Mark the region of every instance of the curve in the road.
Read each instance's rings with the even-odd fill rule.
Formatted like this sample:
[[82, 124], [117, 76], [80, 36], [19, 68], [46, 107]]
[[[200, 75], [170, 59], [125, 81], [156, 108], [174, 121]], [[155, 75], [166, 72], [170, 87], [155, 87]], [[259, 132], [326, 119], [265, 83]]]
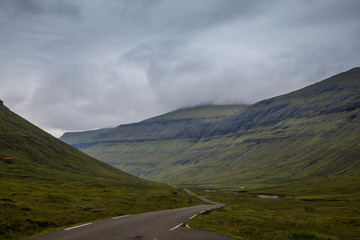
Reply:
[[[165, 240], [231, 240], [232, 238], [213, 232], [184, 228], [185, 224], [191, 219], [204, 212], [219, 207], [212, 202], [201, 196], [196, 196], [214, 205], [202, 205], [184, 208], [175, 209], [144, 213], [141, 214], [120, 216], [105, 220], [83, 224], [33, 238], [30, 240], [116, 240]], [[194, 196], [196, 195], [187, 189], [183, 189], [189, 194]]]

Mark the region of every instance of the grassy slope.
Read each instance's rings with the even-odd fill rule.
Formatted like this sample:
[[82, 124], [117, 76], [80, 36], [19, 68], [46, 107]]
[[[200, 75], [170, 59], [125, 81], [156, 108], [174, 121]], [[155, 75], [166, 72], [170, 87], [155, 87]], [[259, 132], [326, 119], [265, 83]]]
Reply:
[[[179, 176], [196, 177], [201, 183], [237, 183], [250, 182], [277, 183], [323, 177], [345, 173], [358, 172], [360, 168], [360, 150], [359, 141], [360, 135], [359, 131], [360, 127], [359, 119], [347, 120], [354, 112], [343, 114], [329, 116], [340, 119], [333, 122], [325, 123], [326, 118], [313, 119], [309, 121], [305, 119], [297, 119], [284, 131], [263, 128], [258, 132], [254, 132], [250, 135], [245, 134], [239, 137], [225, 136], [221, 144], [214, 143], [211, 152], [201, 155], [201, 147], [208, 146], [212, 143], [205, 139], [192, 148], [195, 152], [196, 146], [199, 154], [194, 156], [202, 160], [196, 168], [188, 167], [171, 174], [162, 176], [163, 178], [176, 180]], [[230, 165], [228, 165], [253, 148], [249, 154]], [[279, 125], [286, 125], [288, 121], [279, 123]]]
[[[360, 239], [360, 203], [359, 199], [360, 195], [360, 186], [358, 182], [360, 174], [352, 174], [281, 185], [266, 188], [246, 190], [241, 190], [240, 194], [233, 190], [218, 192], [203, 192], [198, 190], [196, 194], [212, 196], [212, 200], [219, 201], [220, 200], [227, 204], [223, 209], [211, 212], [210, 214], [202, 215], [192, 220], [188, 223], [190, 227], [220, 232], [241, 239], [249, 239], [253, 240], [274, 239], [284, 240], [291, 239], [325, 239], [329, 240]], [[263, 199], [255, 197], [259, 194], [280, 195], [282, 199]]]
[[203, 119], [209, 121], [214, 120], [221, 119], [228, 116], [235, 115], [242, 111], [247, 105], [206, 105], [202, 106], [192, 107], [187, 108], [183, 108], [166, 114], [145, 120], [145, 122], [150, 122], [162, 120], [185, 119]]
[[189, 197], [183, 193], [174, 191], [167, 186], [138, 179], [86, 155], [51, 136], [12, 112], [0, 103], [0, 158], [9, 157], [15, 158], [13, 163], [0, 162], [0, 239], [21, 239], [53, 229], [112, 216], [184, 206], [189, 205]]
[[[245, 186], [241, 184], [247, 177], [257, 181], [255, 175], [259, 177], [260, 182], [277, 182], [297, 181], [292, 183], [282, 184], [274, 184], [270, 187], [240, 190], [241, 194], [235, 194], [231, 191], [220, 193], [198, 192], [198, 194], [211, 195], [216, 202], [220, 199], [228, 205], [220, 211], [214, 211], [207, 215], [202, 215], [190, 221], [189, 225], [192, 227], [220, 232], [241, 239], [338, 239], [360, 239], [360, 193], [359, 148], [360, 130], [358, 102], [359, 98], [359, 68], [344, 75], [340, 75], [318, 85], [311, 86], [304, 91], [300, 91], [274, 99], [279, 104], [287, 102], [291, 96], [291, 105], [279, 115], [291, 113], [294, 105], [298, 105], [295, 117], [288, 117], [268, 126], [259, 133], [253, 127], [254, 133], [250, 139], [243, 135], [248, 144], [253, 143], [257, 145], [254, 151], [237, 163], [242, 171], [238, 169], [233, 171], [235, 177], [229, 179], [229, 175], [219, 172], [220, 182], [226, 185], [226, 181], [238, 183], [235, 187]], [[283, 199], [259, 199], [256, 194], [279, 195]], [[243, 127], [239, 126], [236, 131], [241, 132]], [[268, 160], [274, 165], [266, 164]]]
[[[302, 180], [360, 171], [360, 147], [359, 143], [360, 135], [360, 68], [357, 68], [293, 93], [260, 102], [250, 107], [237, 116], [220, 121], [209, 136], [202, 139], [204, 146], [209, 145], [207, 140], [222, 137], [222, 144], [214, 144], [211, 149], [215, 154], [211, 157], [206, 157], [206, 161], [202, 161], [203, 165], [202, 172], [192, 173], [190, 168], [179, 171], [178, 175], [187, 174], [189, 178], [198, 174], [197, 180], [210, 181], [217, 177], [216, 182], [271, 182], [275, 183]], [[226, 165], [254, 147], [252, 152], [227, 168]], [[220, 132], [228, 133], [223, 135], [213, 134]], [[172, 178], [176, 179], [176, 174], [172, 174]]]
[[[207, 118], [213, 111], [215, 116], [222, 109], [218, 108], [186, 109], [154, 118], [141, 123], [122, 126], [100, 135], [92, 135], [91, 139], [84, 137], [83, 142], [92, 141], [95, 145], [83, 146], [81, 150], [135, 175], [155, 180], [190, 183], [195, 181], [201, 184], [275, 183], [293, 182], [360, 171], [360, 110], [360, 68], [356, 68], [292, 93], [259, 102], [253, 105], [230, 111], [217, 118]], [[64, 135], [63, 140], [71, 142], [78, 134]], [[198, 121], [203, 113], [205, 117]], [[248, 152], [247, 156], [239, 157]]]
[[[187, 164], [182, 154], [188, 151], [198, 140], [197, 138], [202, 135], [203, 131], [213, 122], [228, 116], [237, 114], [243, 110], [246, 106], [242, 105], [230, 105], [228, 106], [205, 106], [183, 109], [176, 111], [135, 124], [122, 125], [114, 129], [93, 131], [78, 133], [65, 133], [61, 139], [85, 152], [86, 153], [95, 157], [132, 174], [148, 178], [167, 171], [173, 167], [177, 168], [182, 165]], [[94, 145], [87, 145], [88, 142], [95, 143]]]

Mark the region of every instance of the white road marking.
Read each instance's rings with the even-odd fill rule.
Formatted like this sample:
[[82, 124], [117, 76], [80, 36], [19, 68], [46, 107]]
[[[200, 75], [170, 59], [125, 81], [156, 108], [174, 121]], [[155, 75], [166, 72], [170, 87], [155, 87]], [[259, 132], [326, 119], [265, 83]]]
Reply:
[[122, 216], [114, 217], [111, 219], [117, 219], [127, 217], [131, 215], [124, 215]]
[[207, 211], [208, 210], [204, 210], [199, 213], [201, 214]]
[[183, 225], [183, 223], [180, 223], [180, 224], [170, 229], [170, 231], [174, 230], [179, 227]]
[[193, 216], [189, 218], [189, 220], [197, 216], [198, 215], [193, 215]]
[[93, 223], [88, 223], [84, 224], [72, 227], [65, 229], [64, 230], [66, 231], [81, 227], [83, 227], [91, 224]]

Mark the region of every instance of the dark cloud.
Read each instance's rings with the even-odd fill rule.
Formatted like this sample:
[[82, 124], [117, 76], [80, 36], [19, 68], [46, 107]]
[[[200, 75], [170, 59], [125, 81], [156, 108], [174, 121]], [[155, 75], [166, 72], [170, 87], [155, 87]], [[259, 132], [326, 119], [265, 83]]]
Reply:
[[79, 18], [79, 9], [69, 1], [52, 1], [30, 0], [2, 0], [0, 3], [0, 7], [1, 11], [11, 17], [16, 18], [29, 15], [47, 15], [64, 16], [74, 18]]
[[360, 31], [359, 0], [319, 0], [315, 1], [281, 0], [270, 1], [228, 0], [167, 1], [127, 0], [82, 1], [54, 0], [2, 0], [0, 4], [0, 27], [2, 31], [0, 38], [0, 97], [12, 109], [54, 134], [59, 134], [64, 131], [83, 130], [111, 126], [140, 120], [181, 107], [202, 104], [219, 104], [250, 103], [297, 89], [337, 73], [360, 65], [359, 42]]

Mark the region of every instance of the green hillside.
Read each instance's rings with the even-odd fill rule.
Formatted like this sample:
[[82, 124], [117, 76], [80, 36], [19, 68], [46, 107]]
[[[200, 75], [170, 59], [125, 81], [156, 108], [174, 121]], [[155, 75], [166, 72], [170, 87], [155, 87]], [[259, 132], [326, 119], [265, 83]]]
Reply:
[[360, 68], [355, 68], [294, 92], [259, 102], [250, 106], [209, 106], [184, 109], [147, 120], [139, 123], [124, 125], [111, 129], [78, 133], [67, 133], [62, 136], [62, 140], [99, 159], [134, 175], [155, 180], [188, 183], [209, 184], [278, 183], [291, 182], [360, 172]]
[[174, 167], [185, 165], [183, 155], [187, 152], [199, 141], [206, 130], [214, 123], [226, 117], [236, 115], [245, 109], [246, 105], [232, 105], [228, 106], [204, 106], [182, 109], [157, 117], [146, 120], [138, 123], [123, 125], [113, 129], [105, 129], [76, 133], [65, 133], [60, 139], [83, 151], [88, 154], [93, 156], [134, 175], [149, 178], [156, 176], [156, 175]]
[[21, 239], [29, 237], [34, 234], [80, 223], [108, 217], [189, 205], [189, 197], [183, 193], [175, 191], [168, 186], [139, 179], [86, 155], [53, 137], [17, 115], [4, 106], [0, 100], [0, 235], [0, 239]]

